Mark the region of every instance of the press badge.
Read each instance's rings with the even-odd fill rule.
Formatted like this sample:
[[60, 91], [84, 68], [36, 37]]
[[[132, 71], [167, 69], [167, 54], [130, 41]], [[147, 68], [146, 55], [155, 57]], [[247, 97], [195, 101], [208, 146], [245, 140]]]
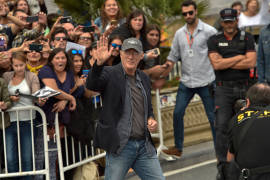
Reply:
[[193, 57], [194, 55], [194, 53], [192, 49], [189, 49], [188, 51], [188, 55], [189, 57]]

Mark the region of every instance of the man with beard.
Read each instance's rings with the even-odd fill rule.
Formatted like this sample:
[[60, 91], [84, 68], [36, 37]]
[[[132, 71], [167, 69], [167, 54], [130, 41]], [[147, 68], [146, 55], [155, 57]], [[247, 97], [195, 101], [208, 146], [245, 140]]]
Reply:
[[182, 15], [186, 23], [185, 25], [176, 32], [170, 52], [166, 64], [159, 66], [158, 64], [153, 71], [153, 75], [157, 76], [158, 74], [162, 73], [161, 78], [168, 75], [175, 63], [179, 60], [181, 61], [181, 78], [176, 100], [176, 104], [174, 112], [173, 120], [175, 143], [175, 147], [172, 147], [167, 150], [164, 150], [165, 153], [171, 155], [176, 158], [180, 158], [182, 152], [184, 136], [184, 126], [183, 119], [185, 112], [187, 106], [194, 95], [197, 94], [201, 97], [210, 123], [214, 140], [215, 140], [214, 121], [214, 101], [209, 89], [213, 84], [215, 77], [213, 69], [208, 57], [207, 39], [218, 32], [212, 27], [201, 21], [197, 16], [197, 6], [195, 2], [191, 0], [186, 0], [181, 4], [182, 11]]
[[256, 62], [256, 54], [254, 44], [254, 39], [252, 35], [238, 29], [237, 11], [231, 8], [227, 8], [219, 12], [222, 20], [221, 24], [223, 28], [223, 31], [211, 37], [208, 42], [209, 57], [215, 71], [216, 79], [215, 105], [216, 107], [216, 122], [215, 126], [216, 130], [216, 154], [218, 161], [218, 169], [219, 173], [217, 179], [225, 179], [223, 176], [226, 170], [226, 159], [228, 148], [228, 123], [234, 114], [233, 108], [236, 100], [244, 98], [249, 85], [249, 69], [254, 67]]

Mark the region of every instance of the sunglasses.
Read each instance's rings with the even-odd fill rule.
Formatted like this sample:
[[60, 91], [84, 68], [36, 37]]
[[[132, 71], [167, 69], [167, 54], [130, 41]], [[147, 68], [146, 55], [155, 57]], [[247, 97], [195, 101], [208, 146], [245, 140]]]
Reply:
[[82, 50], [76, 50], [74, 49], [70, 52], [74, 55], [78, 54], [82, 55]]
[[55, 37], [56, 42], [57, 41], [61, 41], [60, 40], [66, 41], [68, 39], [65, 37]]
[[120, 50], [122, 45], [114, 44], [116, 43], [111, 43], [111, 45], [113, 48], [117, 48], [117, 46]]
[[187, 16], [187, 14], [192, 15], [193, 15], [194, 11], [189, 11], [187, 12], [183, 12], [182, 14], [183, 16]]

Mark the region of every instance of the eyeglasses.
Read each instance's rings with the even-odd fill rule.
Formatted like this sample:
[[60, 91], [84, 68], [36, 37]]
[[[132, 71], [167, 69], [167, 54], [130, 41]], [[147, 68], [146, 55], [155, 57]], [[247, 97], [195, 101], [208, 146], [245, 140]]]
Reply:
[[183, 12], [182, 14], [183, 16], [187, 16], [188, 13], [190, 16], [193, 15], [194, 11], [189, 11], [187, 12]]
[[66, 41], [68, 39], [65, 37], [55, 37], [56, 42], [57, 41], [61, 41], [60, 40]]
[[76, 50], [74, 49], [70, 52], [74, 55], [78, 54], [82, 55], [82, 50]]
[[138, 56], [140, 54], [138, 52], [126, 51], [124, 51], [125, 55], [129, 56], [133, 55], [131, 56]]
[[111, 45], [113, 48], [117, 48], [117, 46], [120, 50], [122, 45], [114, 44], [116, 43], [111, 43]]
[[78, 39], [83, 40], [91, 40], [91, 37], [81, 37]]

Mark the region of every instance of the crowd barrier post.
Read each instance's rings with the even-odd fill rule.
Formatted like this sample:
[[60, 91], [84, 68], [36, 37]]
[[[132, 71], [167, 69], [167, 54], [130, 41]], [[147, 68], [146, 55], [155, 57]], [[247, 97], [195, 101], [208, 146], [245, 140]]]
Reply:
[[176, 160], [175, 158], [164, 153], [163, 152], [162, 150], [167, 149], [168, 149], [164, 144], [163, 131], [161, 111], [160, 100], [160, 90], [158, 89], [156, 89], [156, 99], [157, 115], [158, 129], [158, 133], [152, 134], [152, 137], [159, 138], [159, 143], [160, 143], [157, 149], [157, 155], [162, 159], [164, 159], [168, 161], [172, 161]]
[[[64, 180], [64, 173], [69, 170], [73, 169], [98, 159], [103, 158], [105, 157], [106, 153], [101, 151], [100, 149], [95, 149], [93, 146], [93, 141], [91, 141], [91, 144], [89, 148], [87, 145], [83, 146], [80, 141], [79, 143], [78, 141], [78, 156], [79, 161], [75, 161], [76, 157], [75, 156], [75, 141], [74, 137], [70, 136], [71, 138], [71, 148], [70, 150], [73, 152], [69, 152], [69, 147], [67, 133], [65, 126], [64, 129], [64, 138], [65, 150], [64, 152], [61, 146], [61, 140], [59, 128], [59, 122], [58, 113], [56, 113], [55, 120], [55, 128], [56, 138], [58, 153], [58, 159], [60, 178], [62, 180]], [[66, 159], [66, 163], [64, 166], [63, 157], [64, 155]], [[69, 158], [69, 154], [71, 154], [73, 158], [69, 159]], [[91, 151], [90, 155], [87, 151]], [[83, 147], [84, 149], [84, 153], [82, 153], [83, 151]], [[65, 153], [65, 154], [62, 153], [66, 152]]]
[[[43, 111], [39, 107], [35, 106], [24, 106], [22, 107], [14, 107], [10, 109], [9, 109], [5, 112], [14, 112], [16, 113], [17, 125], [16, 130], [17, 128], [17, 136], [18, 152], [19, 168], [19, 172], [15, 172], [11, 173], [8, 172], [7, 155], [6, 138], [6, 132], [5, 128], [2, 131], [3, 137], [4, 157], [5, 171], [4, 173], [0, 173], [0, 178], [4, 178], [15, 177], [33, 175], [45, 175], [46, 179], [47, 180], [49, 180], [49, 158], [48, 153], [47, 132], [47, 126], [46, 117]], [[32, 171], [22, 171], [21, 147], [20, 140], [19, 113], [21, 111], [27, 111], [25, 110], [29, 111], [31, 128], [31, 138], [32, 160]], [[32, 113], [34, 111], [39, 112], [42, 118], [43, 133], [44, 153], [44, 159], [45, 165], [44, 169], [38, 170], [36, 168], [35, 156], [34, 129], [34, 125]], [[0, 111], [1, 112], [2, 120], [2, 127], [4, 127], [5, 127], [4, 115], [4, 111]]]

